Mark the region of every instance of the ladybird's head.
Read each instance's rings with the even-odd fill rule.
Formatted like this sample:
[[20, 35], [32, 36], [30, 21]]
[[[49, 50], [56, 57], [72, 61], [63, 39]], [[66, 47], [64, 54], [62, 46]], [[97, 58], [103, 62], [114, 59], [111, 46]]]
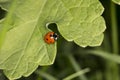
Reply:
[[53, 37], [55, 41], [57, 40], [59, 36], [58, 36], [56, 32], [55, 34], [54, 32]]

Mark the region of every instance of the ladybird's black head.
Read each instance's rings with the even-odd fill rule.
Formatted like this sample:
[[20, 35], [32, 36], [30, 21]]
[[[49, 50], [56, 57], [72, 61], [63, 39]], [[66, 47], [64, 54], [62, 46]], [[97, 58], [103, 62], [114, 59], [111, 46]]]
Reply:
[[57, 40], [59, 36], [56, 34], [58, 33], [54, 33], [53, 36], [54, 40]]

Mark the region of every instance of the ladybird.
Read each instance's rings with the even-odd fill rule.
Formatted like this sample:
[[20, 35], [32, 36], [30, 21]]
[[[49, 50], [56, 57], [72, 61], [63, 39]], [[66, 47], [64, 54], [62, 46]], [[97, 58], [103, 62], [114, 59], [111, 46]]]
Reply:
[[45, 42], [49, 44], [53, 44], [56, 40], [57, 42], [58, 37], [57, 33], [51, 32], [49, 32], [45, 35], [44, 40]]

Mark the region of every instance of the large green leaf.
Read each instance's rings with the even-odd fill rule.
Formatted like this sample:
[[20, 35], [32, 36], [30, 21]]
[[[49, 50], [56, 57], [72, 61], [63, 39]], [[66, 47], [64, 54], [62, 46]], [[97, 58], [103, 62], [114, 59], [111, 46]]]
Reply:
[[[64, 24], [59, 26], [58, 27], [58, 28], [60, 32], [63, 36], [64, 37], [68, 40], [71, 41], [73, 41], [79, 45], [83, 47], [90, 46], [96, 46], [100, 45], [103, 39], [103, 35], [102, 33], [105, 29], [105, 24], [104, 19], [100, 16], [103, 12], [104, 9], [98, 0], [76, 0], [76, 2], [73, 2], [69, 5], [67, 3], [69, 3], [69, 0], [63, 0], [64, 4], [65, 3], [68, 8], [70, 7], [70, 11], [73, 17], [72, 21], [66, 26], [66, 24], [64, 27]], [[73, 6], [75, 3], [75, 7], [73, 7], [71, 8], [70, 6]]]
[[[56, 43], [54, 44], [46, 44], [44, 41], [44, 36], [47, 32], [51, 31], [45, 26], [48, 24], [52, 23], [56, 23], [59, 31], [64, 38], [69, 41], [73, 41], [79, 45], [83, 47], [88, 46], [99, 46], [101, 43], [103, 39], [103, 33], [105, 29], [105, 24], [104, 19], [100, 16], [103, 12], [103, 8], [101, 4], [98, 0], [48, 0], [15, 0], [17, 1], [13, 10], [10, 18], [8, 18], [9, 24], [4, 22], [5, 23], [1, 22], [3, 26], [7, 24], [7, 25], [9, 29], [6, 34], [4, 43], [3, 44], [0, 53], [0, 68], [4, 70], [5, 73], [9, 79], [16, 79], [21, 77], [22, 76], [27, 76], [33, 72], [38, 66], [39, 65], [48, 65], [53, 64], [56, 54]], [[11, 5], [13, 1], [14, 0], [12, 0], [5, 1], [1, 0], [0, 4], [2, 8], [8, 11], [8, 16], [9, 14]]]

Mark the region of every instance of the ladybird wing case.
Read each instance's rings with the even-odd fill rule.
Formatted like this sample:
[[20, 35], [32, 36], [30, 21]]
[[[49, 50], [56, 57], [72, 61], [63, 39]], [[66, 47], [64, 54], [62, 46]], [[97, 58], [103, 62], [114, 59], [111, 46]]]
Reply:
[[54, 33], [55, 32], [49, 32], [45, 35], [44, 40], [45, 42], [49, 44], [51, 44], [55, 42], [54, 35], [53, 37]]

